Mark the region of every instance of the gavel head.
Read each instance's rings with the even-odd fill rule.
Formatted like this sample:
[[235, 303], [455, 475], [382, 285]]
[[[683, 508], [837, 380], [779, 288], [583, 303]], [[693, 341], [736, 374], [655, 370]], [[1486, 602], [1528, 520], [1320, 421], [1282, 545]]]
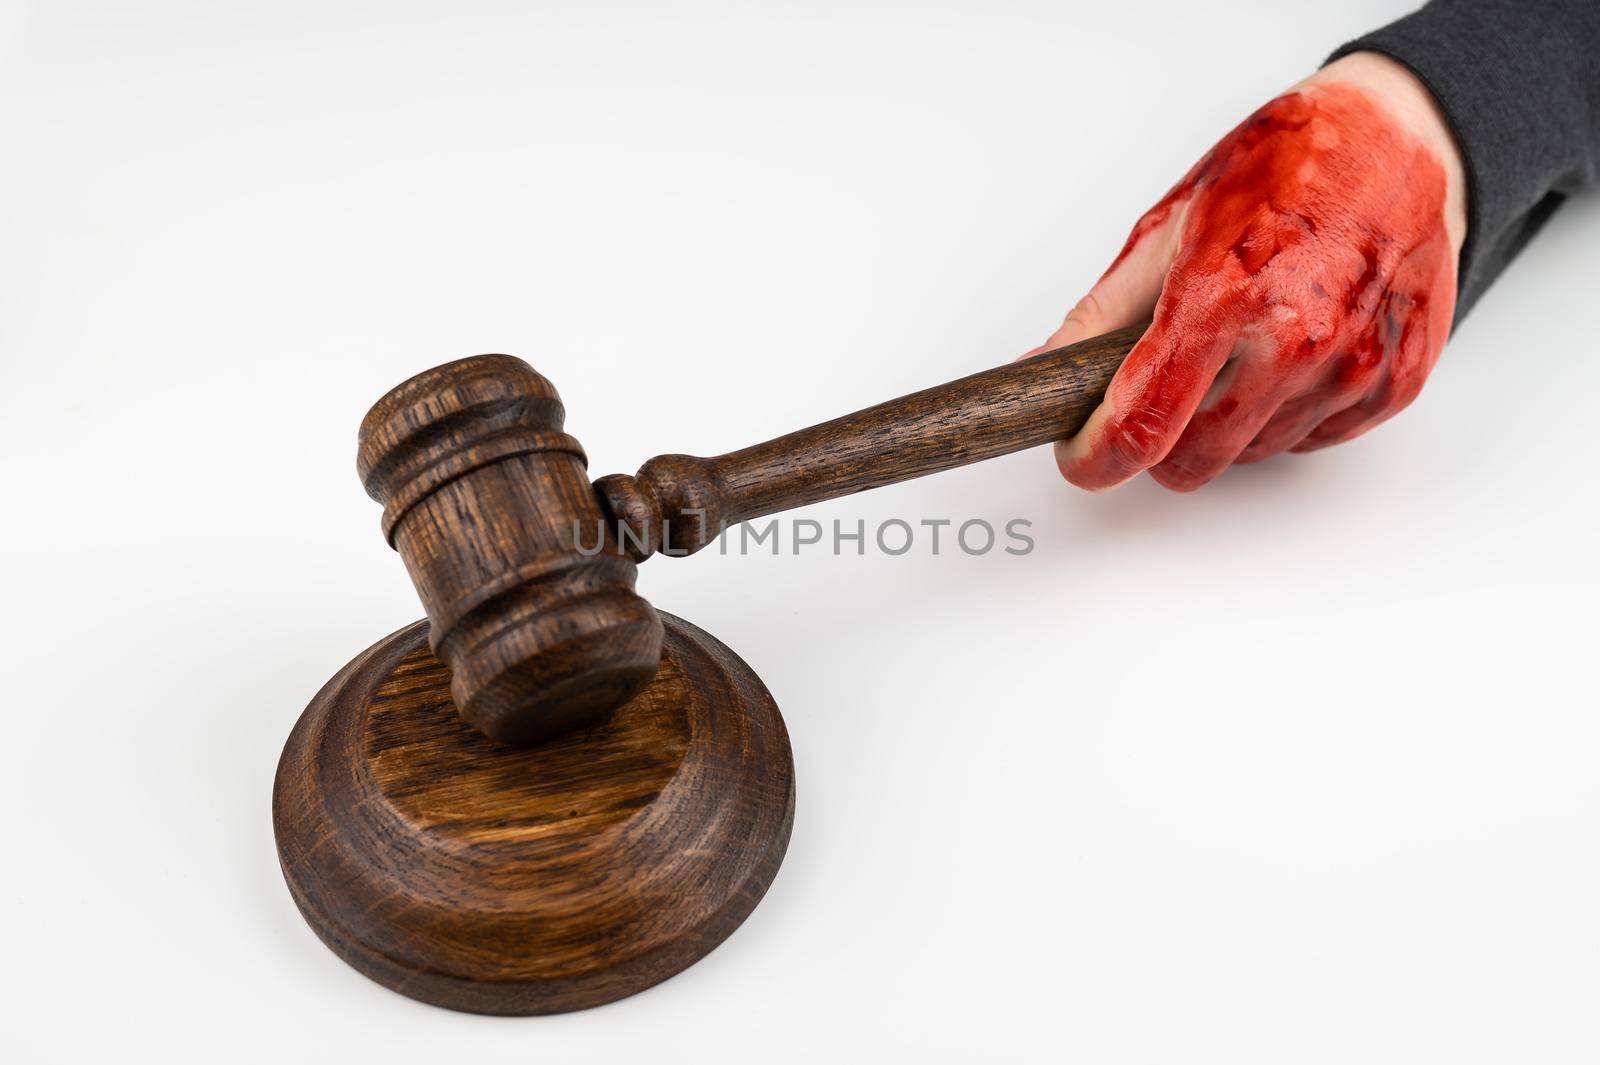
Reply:
[[663, 627], [654, 609], [634, 592], [637, 565], [617, 546], [586, 473], [586, 457], [576, 440], [562, 431], [564, 410], [554, 387], [519, 358], [487, 354], [446, 364], [409, 379], [381, 399], [365, 417], [359, 433], [358, 469], [368, 493], [384, 505], [383, 533], [403, 558], [431, 622], [432, 649], [453, 671], [451, 693], [463, 718], [497, 741], [515, 745], [528, 744], [604, 718], [648, 683], [660, 663]]

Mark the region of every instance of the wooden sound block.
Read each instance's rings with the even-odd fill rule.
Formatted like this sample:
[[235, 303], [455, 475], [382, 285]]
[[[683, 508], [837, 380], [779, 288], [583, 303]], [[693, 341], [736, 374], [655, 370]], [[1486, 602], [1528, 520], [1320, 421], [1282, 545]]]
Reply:
[[461, 720], [450, 699], [450, 672], [429, 652], [427, 621], [417, 622], [370, 647], [330, 681], [306, 709], [285, 746], [275, 781], [273, 812], [280, 862], [294, 898], [317, 935], [349, 964], [388, 988], [433, 1004], [471, 1012], [518, 1015], [571, 1011], [614, 1001], [663, 981], [709, 953], [743, 921], [765, 893], [785, 854], [794, 810], [792, 756], [783, 720], [755, 672], [713, 636], [664, 613], [665, 639], [660, 669], [651, 683], [603, 724], [524, 750], [499, 746]]

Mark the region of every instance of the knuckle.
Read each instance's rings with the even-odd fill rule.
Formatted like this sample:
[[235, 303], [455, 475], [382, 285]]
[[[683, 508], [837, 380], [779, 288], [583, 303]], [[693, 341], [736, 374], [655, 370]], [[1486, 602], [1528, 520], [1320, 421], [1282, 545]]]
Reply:
[[1401, 372], [1392, 376], [1383, 414], [1387, 416], [1398, 413], [1408, 407], [1419, 397], [1426, 380], [1426, 374]]
[[1092, 292], [1078, 301], [1068, 312], [1063, 320], [1062, 328], [1075, 327], [1084, 333], [1091, 334], [1099, 331], [1101, 322], [1104, 318], [1102, 304], [1098, 297]]
[[1149, 470], [1151, 477], [1160, 485], [1169, 490], [1182, 493], [1194, 492], [1212, 480], [1214, 475], [1199, 474], [1162, 464]]
[[1080, 299], [1068, 313], [1067, 319], [1084, 323], [1100, 320], [1104, 317], [1104, 309], [1098, 296], [1092, 291]]
[[1105, 444], [1108, 454], [1120, 465], [1140, 469], [1149, 469], [1162, 461], [1169, 451], [1175, 435], [1170, 418], [1162, 412], [1142, 407], [1114, 419], [1108, 429]]
[[1230, 448], [1216, 440], [1191, 440], [1186, 436], [1167, 456], [1149, 470], [1151, 477], [1164, 487], [1178, 492], [1192, 492], [1219, 476], [1231, 463], [1235, 456]]
[[1372, 382], [1378, 377], [1386, 360], [1385, 353], [1381, 345], [1369, 341], [1352, 346], [1336, 359], [1336, 379], [1339, 384], [1347, 386]]

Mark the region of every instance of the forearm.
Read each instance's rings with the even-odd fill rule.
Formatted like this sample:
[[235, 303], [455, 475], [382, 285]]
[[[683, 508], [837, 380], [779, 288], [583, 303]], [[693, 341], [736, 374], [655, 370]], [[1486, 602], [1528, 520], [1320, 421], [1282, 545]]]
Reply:
[[1468, 234], [1462, 253], [1457, 319], [1463, 316], [1566, 196], [1600, 184], [1600, 0], [1434, 0], [1419, 11], [1340, 48], [1332, 58], [1366, 50], [1390, 56], [1412, 70], [1436, 97], [1461, 147], [1468, 183]]

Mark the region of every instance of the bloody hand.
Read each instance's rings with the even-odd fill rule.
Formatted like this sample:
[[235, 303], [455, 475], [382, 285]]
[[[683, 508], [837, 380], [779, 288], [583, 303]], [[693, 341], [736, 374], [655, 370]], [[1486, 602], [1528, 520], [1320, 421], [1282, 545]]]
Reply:
[[1286, 450], [1306, 451], [1351, 439], [1402, 409], [1415, 398], [1447, 339], [1455, 303], [1457, 258], [1465, 230], [1462, 167], [1442, 118], [1425, 90], [1403, 68], [1380, 56], [1361, 54], [1337, 62], [1295, 90], [1273, 101], [1224, 138], [1135, 228], [1120, 256], [1047, 344], [1051, 348], [1153, 316], [1152, 329], [1130, 354], [1082, 433], [1057, 445], [1057, 459], [1067, 480], [1088, 489], [1111, 487], [1146, 469], [1166, 487], [1192, 491], [1235, 463], [1257, 461]]

